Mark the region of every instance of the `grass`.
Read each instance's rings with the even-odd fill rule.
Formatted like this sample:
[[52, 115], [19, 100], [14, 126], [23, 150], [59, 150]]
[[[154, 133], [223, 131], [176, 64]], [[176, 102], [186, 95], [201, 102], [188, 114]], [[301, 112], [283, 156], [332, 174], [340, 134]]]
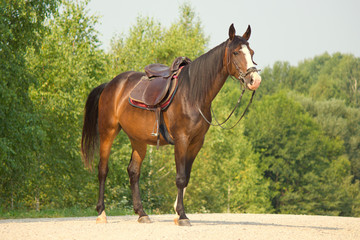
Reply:
[[[75, 217], [80, 217], [97, 216], [97, 212], [92, 208], [88, 208], [84, 209], [73, 207], [75, 208], [55, 209], [43, 209], [39, 211], [33, 210], [13, 210], [7, 211], [0, 209], [0, 219], [11, 219], [32, 218], [52, 218]], [[109, 209], [105, 211], [108, 216], [128, 215], [132, 215], [134, 214], [133, 210], [125, 209]]]

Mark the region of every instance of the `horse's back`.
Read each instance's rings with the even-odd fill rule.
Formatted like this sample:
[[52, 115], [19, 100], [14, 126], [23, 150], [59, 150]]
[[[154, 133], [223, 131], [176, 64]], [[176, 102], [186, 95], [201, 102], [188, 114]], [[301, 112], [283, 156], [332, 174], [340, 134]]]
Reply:
[[128, 71], [120, 74], [115, 77], [108, 83], [106, 88], [111, 89], [125, 87], [129, 87], [135, 84], [139, 81], [141, 77], [145, 75], [146, 74], [142, 72]]
[[101, 98], [109, 98], [114, 100], [118, 98], [120, 96], [128, 98], [130, 92], [138, 82], [145, 73], [141, 72], [129, 71], [128, 72], [124, 72], [120, 74], [115, 77], [108, 83], [103, 92]]
[[124, 72], [120, 74], [115, 77], [109, 82], [107, 84], [100, 96], [99, 103], [99, 121], [109, 121], [115, 124], [118, 120], [119, 107], [127, 105], [130, 92], [135, 86], [142, 76], [146, 75], [142, 72], [128, 71], [129, 72]]

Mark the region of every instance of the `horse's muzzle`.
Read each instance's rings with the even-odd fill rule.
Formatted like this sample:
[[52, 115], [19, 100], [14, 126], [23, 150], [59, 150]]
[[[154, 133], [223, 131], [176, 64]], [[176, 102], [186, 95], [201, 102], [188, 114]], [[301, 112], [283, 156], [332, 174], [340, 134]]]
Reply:
[[252, 72], [250, 75], [250, 80], [248, 84], [247, 82], [247, 88], [250, 90], [254, 91], [260, 86], [261, 82], [261, 76], [257, 73], [259, 72]]

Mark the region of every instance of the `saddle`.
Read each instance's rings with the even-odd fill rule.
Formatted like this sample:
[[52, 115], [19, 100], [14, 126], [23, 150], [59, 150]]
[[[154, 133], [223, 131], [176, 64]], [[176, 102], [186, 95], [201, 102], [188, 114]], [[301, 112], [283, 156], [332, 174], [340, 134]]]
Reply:
[[[146, 75], [139, 80], [138, 84], [134, 88], [130, 94], [130, 103], [135, 106], [149, 110], [154, 110], [160, 106], [169, 99], [165, 97], [170, 97], [174, 91], [176, 86], [177, 81], [173, 81], [181, 71], [181, 68], [191, 62], [191, 60], [185, 57], [178, 57], [172, 63], [171, 67], [161, 64], [151, 64], [146, 66], [144, 70]], [[163, 106], [162, 111], [163, 109], [168, 106]]]
[[157, 146], [159, 146], [159, 131], [168, 142], [173, 143], [162, 121], [162, 111], [166, 109], [170, 104], [176, 92], [178, 85], [178, 76], [184, 66], [192, 62], [188, 57], [179, 57], [175, 59], [170, 67], [162, 64], [152, 64], [148, 65], [144, 68], [145, 72], [145, 76], [143, 76], [130, 93], [129, 102], [132, 106], [156, 112], [155, 113], [157, 130], [151, 134], [157, 137]]

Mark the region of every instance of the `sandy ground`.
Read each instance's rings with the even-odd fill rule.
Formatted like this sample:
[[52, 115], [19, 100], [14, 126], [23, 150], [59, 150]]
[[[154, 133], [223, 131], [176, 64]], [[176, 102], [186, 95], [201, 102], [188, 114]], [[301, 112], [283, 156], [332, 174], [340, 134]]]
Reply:
[[180, 227], [175, 225], [173, 221], [174, 215], [150, 215], [153, 223], [147, 224], [140, 224], [136, 222], [137, 216], [126, 216], [108, 217], [108, 224], [95, 224], [95, 217], [77, 218], [35, 219], [0, 220], [0, 239], [4, 239], [8, 240], [13, 239], [35, 240], [48, 239], [82, 239], [86, 240], [97, 239], [124, 239], [128, 240], [135, 239], [225, 239], [230, 240], [263, 239], [267, 240], [274, 239], [324, 239], [328, 240], [335, 239], [343, 239], [347, 240], [360, 239], [360, 218], [317, 216], [291, 215], [273, 215], [251, 214], [188, 214], [192, 224], [192, 227]]

